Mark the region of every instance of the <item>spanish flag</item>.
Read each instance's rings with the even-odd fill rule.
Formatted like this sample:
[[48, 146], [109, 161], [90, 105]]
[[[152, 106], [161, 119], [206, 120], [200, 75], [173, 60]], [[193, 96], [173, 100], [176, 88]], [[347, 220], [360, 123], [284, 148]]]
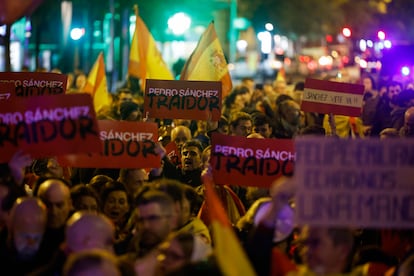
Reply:
[[211, 224], [210, 227], [213, 239], [215, 255], [217, 259], [217, 261], [222, 273], [227, 276], [251, 276], [256, 274], [235, 233], [231, 225], [224, 209], [216, 193], [215, 193], [212, 180], [208, 177], [203, 178], [206, 190], [206, 202]]
[[232, 81], [223, 52], [214, 27], [214, 23], [212, 21], [200, 39], [197, 46], [185, 64], [181, 73], [180, 80], [193, 80], [216, 81], [222, 81], [222, 98], [224, 98], [232, 91]]
[[105, 70], [105, 65], [103, 55], [102, 51], [98, 57], [91, 70], [88, 76], [87, 82], [82, 92], [88, 93], [92, 96], [95, 110], [96, 114], [100, 111], [105, 108], [109, 108], [111, 104], [111, 96], [108, 92], [107, 86], [107, 82]]
[[135, 29], [131, 44], [128, 71], [129, 75], [140, 79], [143, 88], [145, 85], [145, 80], [148, 79], [173, 80], [174, 78], [171, 72], [163, 59], [154, 39], [147, 28], [145, 24], [138, 14], [138, 9], [135, 5], [136, 21]]

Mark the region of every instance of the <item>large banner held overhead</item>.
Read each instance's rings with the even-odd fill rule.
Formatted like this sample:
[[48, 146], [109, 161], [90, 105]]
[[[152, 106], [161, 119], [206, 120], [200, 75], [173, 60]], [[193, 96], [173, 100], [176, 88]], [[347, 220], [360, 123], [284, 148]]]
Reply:
[[133, 122], [109, 120], [99, 120], [98, 123], [100, 131], [99, 135], [102, 142], [102, 146], [99, 153], [59, 156], [58, 160], [61, 165], [68, 166], [74, 166], [82, 168], [153, 168], [160, 167], [161, 162], [160, 157], [156, 152], [156, 143], [158, 139], [158, 128], [156, 123]]
[[216, 184], [246, 186], [269, 187], [275, 179], [281, 176], [291, 176], [293, 173], [293, 169], [296, 156], [294, 149], [294, 144], [293, 140], [287, 139], [261, 139], [232, 136], [217, 134], [213, 134], [212, 139], [211, 159], [210, 160], [214, 181]]
[[30, 154], [34, 158], [45, 157], [78, 152], [95, 152], [100, 150], [101, 146], [96, 118], [92, 103], [92, 98], [88, 95], [75, 94], [73, 95], [37, 96], [35, 97], [14, 99], [9, 101], [0, 101], [0, 162], [8, 162], [15, 152], [20, 149]]
[[65, 94], [66, 90], [67, 80], [67, 75], [63, 74], [53, 73], [29, 72], [0, 72], [0, 85], [3, 83], [10, 83], [14, 84], [14, 88], [11, 92], [11, 98], [18, 97], [27, 97], [49, 95], [58, 95]]
[[189, 81], [167, 80], [160, 80], [146, 79], [144, 106], [144, 112], [148, 117], [157, 118], [205, 120], [219, 121], [221, 114], [221, 88], [222, 90], [221, 82], [213, 81]]
[[344, 115], [357, 117], [361, 115], [364, 86], [357, 84], [335, 82], [315, 79], [306, 79], [304, 93], [301, 108], [303, 111], [310, 112], [316, 112], [324, 114]]
[[294, 141], [297, 154], [297, 160], [295, 164], [295, 177], [298, 187], [296, 201], [296, 208], [297, 222], [302, 225], [307, 224], [317, 226], [353, 227], [374, 228], [414, 228], [414, 184], [413, 180], [414, 164], [414, 140], [406, 139], [389, 139], [385, 140], [371, 139], [350, 140], [329, 138], [299, 138]]

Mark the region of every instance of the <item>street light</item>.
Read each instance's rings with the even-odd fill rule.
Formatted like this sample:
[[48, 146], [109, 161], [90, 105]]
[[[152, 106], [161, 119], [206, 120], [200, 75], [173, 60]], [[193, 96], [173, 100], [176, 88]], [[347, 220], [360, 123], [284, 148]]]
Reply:
[[182, 35], [190, 28], [191, 24], [191, 18], [183, 12], [180, 12], [173, 15], [173, 16], [168, 19], [168, 28], [171, 29], [174, 35]]
[[73, 28], [70, 33], [70, 35], [71, 39], [76, 41], [80, 39], [84, 36], [85, 32], [85, 29], [83, 28]]
[[78, 42], [85, 34], [85, 29], [76, 27], [77, 28], [73, 28], [70, 32], [70, 36], [72, 40], [74, 40], [75, 44], [74, 51], [74, 70], [78, 69], [80, 63], [79, 52], [79, 47]]

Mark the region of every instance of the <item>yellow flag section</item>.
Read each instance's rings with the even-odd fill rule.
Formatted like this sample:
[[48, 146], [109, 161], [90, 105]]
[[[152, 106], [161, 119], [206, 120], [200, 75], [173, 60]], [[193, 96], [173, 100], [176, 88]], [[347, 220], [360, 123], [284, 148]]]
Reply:
[[213, 236], [215, 254], [218, 264], [223, 275], [230, 276], [252, 276], [256, 274], [236, 235], [230, 223], [223, 206], [214, 189], [212, 180], [208, 177], [204, 177], [204, 180], [206, 188], [206, 201], [208, 212], [210, 216], [212, 236]]
[[200, 39], [197, 46], [187, 61], [181, 73], [180, 80], [222, 81], [222, 98], [226, 97], [231, 92], [232, 86], [232, 81], [223, 52], [214, 27], [214, 23], [212, 21]]
[[90, 72], [89, 73], [87, 81], [83, 91], [91, 95], [93, 99], [94, 108], [96, 113], [97, 113], [103, 109], [109, 107], [111, 103], [111, 97], [108, 92], [107, 85], [106, 75], [105, 70], [105, 65], [103, 55], [103, 53], [100, 53]]
[[145, 24], [138, 14], [138, 9], [136, 6], [136, 22], [135, 29], [131, 44], [129, 62], [128, 71], [129, 75], [140, 79], [143, 87], [145, 84], [145, 80], [148, 79], [173, 80], [174, 78], [171, 72], [163, 59], [161, 54], [158, 49], [154, 39], [148, 30]]

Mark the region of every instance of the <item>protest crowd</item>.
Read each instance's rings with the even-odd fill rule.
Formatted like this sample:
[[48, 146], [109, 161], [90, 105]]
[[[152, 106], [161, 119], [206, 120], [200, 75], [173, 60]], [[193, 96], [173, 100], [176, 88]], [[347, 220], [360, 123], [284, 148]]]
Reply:
[[[157, 275], [273, 275], [368, 275], [414, 275], [414, 229], [397, 225], [382, 227], [347, 227], [343, 225], [301, 224], [295, 222], [297, 184], [297, 175], [293, 173], [292, 164], [296, 157], [291, 146], [295, 139], [309, 137], [336, 141], [373, 139], [380, 141], [403, 140], [414, 135], [414, 82], [404, 83], [391, 79], [378, 84], [370, 75], [364, 75], [358, 80], [327, 78], [323, 84], [353, 82], [361, 87], [361, 111], [359, 116], [353, 116], [304, 110], [303, 102], [308, 100], [305, 80], [290, 83], [281, 70], [273, 81], [260, 83], [251, 78], [244, 78], [220, 98], [221, 106], [216, 99], [200, 99], [221, 96], [213, 86], [206, 92], [191, 92], [190, 87], [178, 93], [198, 99], [196, 103], [176, 98], [173, 89], [170, 95], [154, 92], [150, 98], [156, 105], [148, 112], [148, 92], [165, 90], [143, 90], [143, 80], [130, 76], [125, 84], [102, 102], [110, 103], [95, 108], [99, 126], [135, 125], [140, 127], [138, 132], [96, 132], [91, 120], [78, 120], [75, 136], [83, 137], [96, 135], [105, 140], [103, 153], [71, 163], [57, 155], [35, 158], [25, 149], [17, 148], [8, 160], [0, 165], [0, 275]], [[13, 121], [3, 113], [1, 118], [0, 145], [17, 145], [29, 133], [47, 143], [47, 127], [43, 124], [37, 129], [26, 127], [42, 122], [34, 112], [31, 121], [19, 125], [25, 132], [16, 131], [11, 140], [12, 128], [2, 128]], [[90, 84], [85, 73], [68, 74], [66, 96], [84, 94]], [[112, 161], [96, 166], [87, 166], [96, 158], [111, 154], [116, 157], [125, 151], [132, 157], [126, 167]], [[73, 120], [89, 110], [86, 104], [78, 108], [55, 109], [54, 117], [65, 116]], [[203, 119], [183, 119], [184, 107], [195, 106], [203, 112], [208, 108], [210, 113]], [[400, 214], [413, 225], [412, 187], [410, 197], [404, 197]], [[399, 151], [398, 163], [413, 165], [412, 153]], [[68, 120], [54, 127], [66, 141], [70, 135], [64, 130], [70, 125]], [[259, 149], [261, 144], [276, 146], [288, 143], [289, 150]], [[156, 116], [173, 107], [179, 109], [176, 117]], [[274, 176], [270, 184], [262, 183], [251, 175]], [[391, 178], [379, 185], [385, 188], [399, 186]], [[219, 180], [214, 175], [220, 167], [226, 178]], [[334, 160], [327, 150], [322, 160]], [[251, 148], [242, 148], [240, 141], [250, 144]], [[147, 86], [164, 85], [157, 82], [147, 82]], [[341, 180], [341, 185], [348, 185], [346, 175]], [[319, 187], [315, 176], [311, 185]], [[337, 152], [345, 152], [345, 148], [336, 147]], [[122, 140], [140, 140], [123, 144]], [[140, 157], [140, 165], [133, 164]], [[324, 95], [314, 94], [320, 100]], [[221, 138], [222, 144], [213, 142]]]

